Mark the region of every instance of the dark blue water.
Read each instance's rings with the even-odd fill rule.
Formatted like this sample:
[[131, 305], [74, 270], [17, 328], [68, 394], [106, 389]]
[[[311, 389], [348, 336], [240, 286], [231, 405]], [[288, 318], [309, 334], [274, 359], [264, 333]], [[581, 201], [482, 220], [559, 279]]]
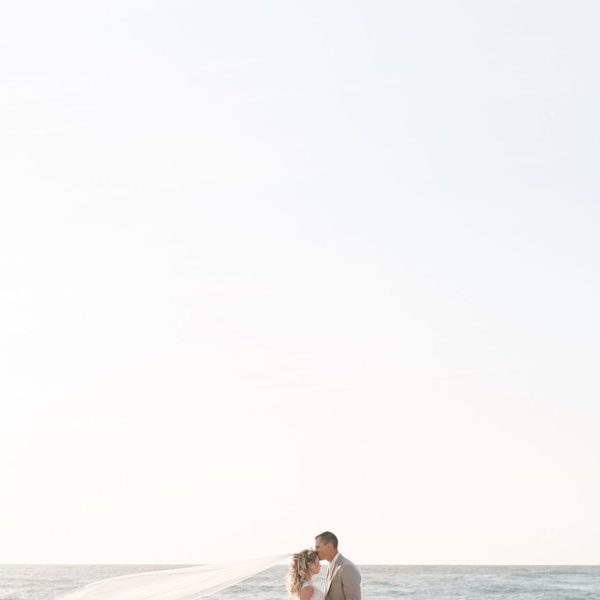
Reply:
[[[600, 566], [362, 566], [361, 571], [363, 578], [363, 600], [399, 599], [427, 600], [600, 600]], [[161, 568], [172, 568], [177, 565], [0, 565], [0, 600], [54, 600], [64, 593], [96, 580], [124, 574]], [[212, 597], [216, 600], [246, 599], [251, 600], [286, 600], [285, 579], [287, 568], [276, 567]]]

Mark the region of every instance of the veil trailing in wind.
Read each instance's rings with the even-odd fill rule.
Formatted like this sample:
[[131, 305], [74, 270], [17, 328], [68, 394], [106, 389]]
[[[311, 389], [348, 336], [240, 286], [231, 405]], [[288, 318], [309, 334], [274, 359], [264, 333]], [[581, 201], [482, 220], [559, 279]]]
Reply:
[[287, 554], [227, 564], [199, 566], [144, 572], [97, 581], [61, 596], [60, 600], [193, 600], [213, 594], [236, 584], [280, 563], [291, 555]]

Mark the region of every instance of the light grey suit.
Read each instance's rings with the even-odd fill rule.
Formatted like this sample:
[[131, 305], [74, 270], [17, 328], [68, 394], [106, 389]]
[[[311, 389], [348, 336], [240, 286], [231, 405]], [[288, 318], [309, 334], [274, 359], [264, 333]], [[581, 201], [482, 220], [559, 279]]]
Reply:
[[361, 600], [361, 576], [356, 566], [349, 560], [340, 554], [334, 568], [333, 572], [328, 574], [327, 581], [327, 586], [325, 592], [326, 600]]

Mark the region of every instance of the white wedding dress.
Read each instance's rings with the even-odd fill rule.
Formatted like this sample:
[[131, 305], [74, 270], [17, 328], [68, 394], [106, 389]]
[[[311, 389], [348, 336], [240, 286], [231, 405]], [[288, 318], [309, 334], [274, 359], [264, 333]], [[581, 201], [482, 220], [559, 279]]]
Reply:
[[314, 591], [311, 600], [325, 600], [325, 596], [324, 592], [315, 586], [314, 585], [311, 581], [307, 581], [303, 583], [302, 588], [303, 589], [306, 587], [312, 587]]

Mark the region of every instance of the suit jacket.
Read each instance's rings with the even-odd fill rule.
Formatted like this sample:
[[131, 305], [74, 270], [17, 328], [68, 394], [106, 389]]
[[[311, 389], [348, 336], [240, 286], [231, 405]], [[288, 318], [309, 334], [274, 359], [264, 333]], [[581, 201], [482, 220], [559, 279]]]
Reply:
[[326, 600], [361, 600], [361, 576], [356, 566], [349, 560], [340, 554], [333, 571], [328, 578], [328, 583], [325, 592]]

